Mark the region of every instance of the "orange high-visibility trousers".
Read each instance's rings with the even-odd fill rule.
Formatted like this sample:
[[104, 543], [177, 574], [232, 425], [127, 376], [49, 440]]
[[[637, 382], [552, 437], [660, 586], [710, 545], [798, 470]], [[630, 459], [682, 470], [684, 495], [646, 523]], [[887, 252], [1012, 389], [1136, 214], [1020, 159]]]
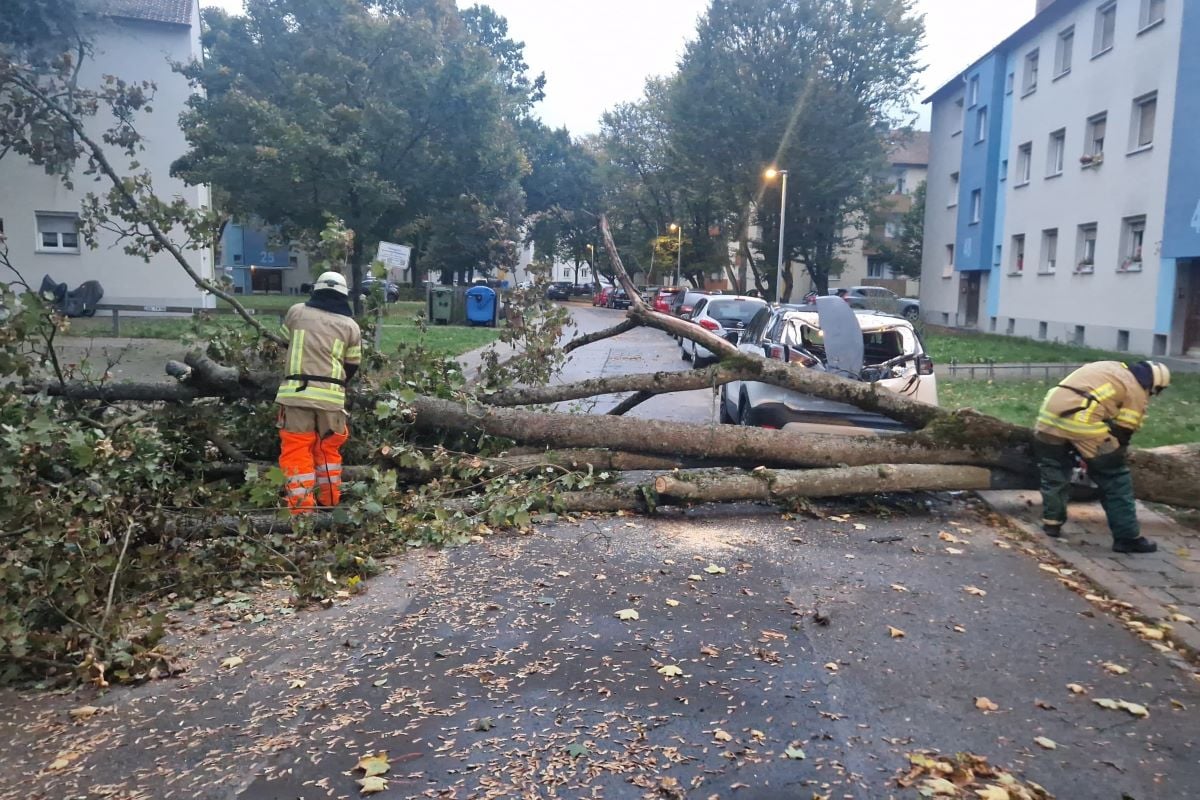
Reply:
[[342, 460], [339, 448], [350, 438], [348, 428], [340, 433], [330, 433], [318, 439], [313, 448], [315, 470], [317, 501], [319, 505], [328, 507], [337, 505], [340, 500], [340, 490], [342, 479]]
[[307, 513], [316, 507], [314, 492], [316, 481], [314, 452], [319, 446], [319, 437], [315, 432], [307, 433], [295, 433], [280, 429], [281, 447], [279, 464], [286, 477], [287, 502], [293, 514]]

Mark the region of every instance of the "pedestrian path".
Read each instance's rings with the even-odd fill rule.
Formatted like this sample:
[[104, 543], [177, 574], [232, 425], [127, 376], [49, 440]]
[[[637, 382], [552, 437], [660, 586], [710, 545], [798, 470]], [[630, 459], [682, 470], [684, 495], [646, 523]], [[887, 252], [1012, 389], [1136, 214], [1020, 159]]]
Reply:
[[1200, 654], [1200, 533], [1143, 504], [1137, 505], [1143, 535], [1158, 543], [1159, 552], [1139, 555], [1124, 555], [1111, 552], [1111, 537], [1099, 502], [1071, 504], [1069, 520], [1059, 540], [1045, 536], [1040, 529], [1040, 496], [1033, 491], [982, 492], [983, 499], [996, 511], [1007, 516], [1040, 544], [1076, 569], [1114, 599], [1131, 604], [1147, 619], [1171, 626], [1171, 638], [1194, 654]]

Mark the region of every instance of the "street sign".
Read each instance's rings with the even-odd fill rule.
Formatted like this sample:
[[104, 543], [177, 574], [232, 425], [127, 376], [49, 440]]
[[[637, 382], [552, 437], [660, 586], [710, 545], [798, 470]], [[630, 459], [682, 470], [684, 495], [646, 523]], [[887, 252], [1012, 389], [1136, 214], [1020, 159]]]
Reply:
[[384, 263], [389, 269], [398, 270], [408, 270], [411, 253], [411, 246], [381, 241], [378, 246], [376, 259]]

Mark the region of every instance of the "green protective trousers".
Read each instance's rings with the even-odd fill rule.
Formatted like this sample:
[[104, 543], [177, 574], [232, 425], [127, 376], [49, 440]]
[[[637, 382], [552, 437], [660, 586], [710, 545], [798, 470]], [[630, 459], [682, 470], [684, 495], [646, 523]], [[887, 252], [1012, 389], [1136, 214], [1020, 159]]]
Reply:
[[[1085, 461], [1089, 477], [1097, 484], [1101, 495], [1101, 502], [1114, 540], [1137, 539], [1141, 534], [1137, 517], [1132, 478], [1126, 459], [1126, 449], [1120, 448]], [[1071, 473], [1074, 467], [1074, 452], [1069, 442], [1055, 443], [1035, 440], [1033, 446], [1039, 472], [1043, 507], [1043, 524], [1061, 525], [1067, 521], [1067, 503], [1069, 498]]]

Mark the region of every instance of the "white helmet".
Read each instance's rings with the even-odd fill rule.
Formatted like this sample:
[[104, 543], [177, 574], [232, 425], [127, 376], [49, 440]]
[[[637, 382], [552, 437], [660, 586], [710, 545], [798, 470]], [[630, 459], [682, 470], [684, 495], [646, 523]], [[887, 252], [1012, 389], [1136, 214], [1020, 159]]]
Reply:
[[1153, 379], [1152, 382], [1153, 386], [1152, 391], [1156, 396], [1171, 385], [1171, 373], [1169, 369], [1166, 365], [1159, 362], [1150, 361]]
[[321, 274], [316, 280], [313, 287], [314, 292], [320, 290], [330, 289], [339, 293], [345, 296], [349, 296], [349, 290], [347, 282], [344, 276], [337, 272], [328, 271]]

